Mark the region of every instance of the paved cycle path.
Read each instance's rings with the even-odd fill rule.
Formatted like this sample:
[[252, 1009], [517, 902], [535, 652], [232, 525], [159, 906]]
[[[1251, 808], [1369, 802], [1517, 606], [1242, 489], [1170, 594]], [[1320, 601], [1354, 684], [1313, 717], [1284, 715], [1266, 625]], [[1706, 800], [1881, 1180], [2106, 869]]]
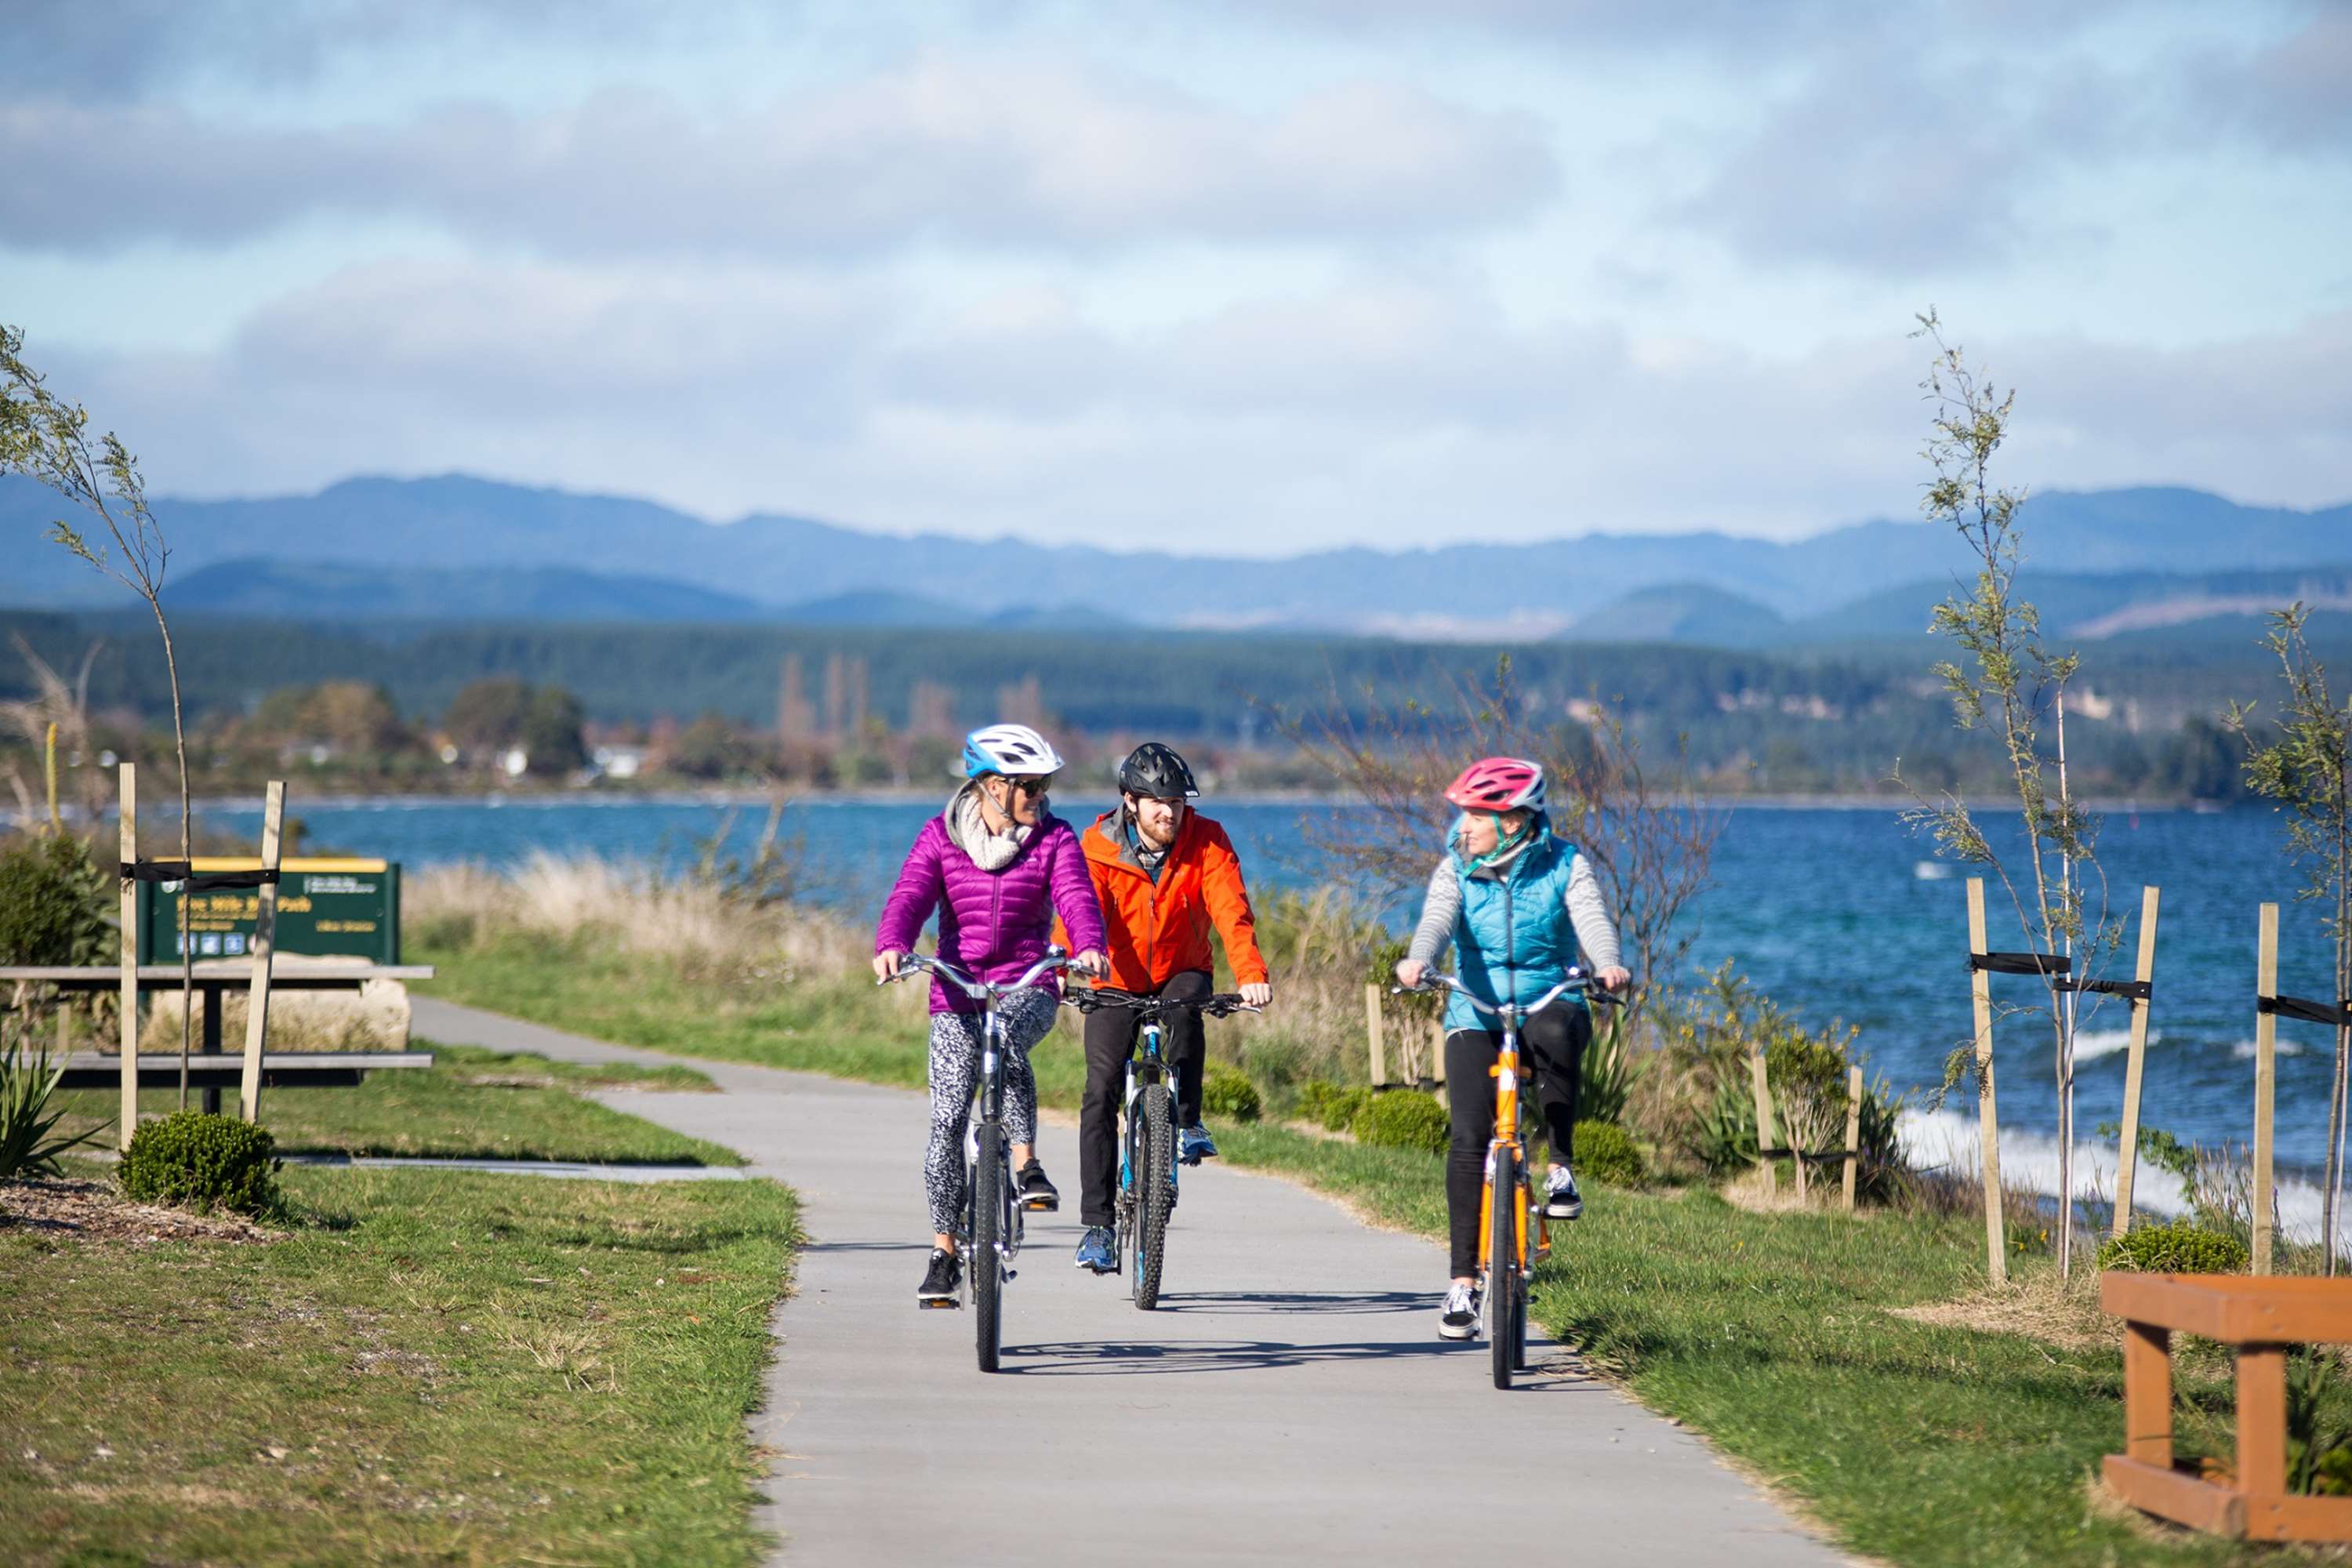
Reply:
[[[761, 1522], [785, 1541], [777, 1561], [794, 1568], [910, 1563], [1454, 1563], [1489, 1553], [1591, 1565], [1728, 1563], [1755, 1568], [1843, 1563], [1689, 1435], [1580, 1372], [1571, 1354], [1539, 1338], [1529, 1348], [1536, 1369], [1508, 1394], [1490, 1387], [1486, 1344], [1441, 1342], [1433, 1332], [1445, 1258], [1430, 1240], [1371, 1228], [1303, 1188], [1212, 1164], [1187, 1173], [1169, 1243], [1168, 1285], [1158, 1312], [1138, 1312], [1119, 1281], [1079, 1273], [1069, 1261], [1077, 1239], [1076, 1134], [1064, 1125], [1043, 1129], [1042, 1155], [1066, 1196], [1062, 1214], [1034, 1216], [1006, 1306], [1003, 1373], [978, 1373], [968, 1311], [918, 1310], [912, 1300], [929, 1247], [919, 1170], [927, 1115], [919, 1094], [699, 1058], [724, 1094], [618, 1091], [601, 1097], [622, 1110], [734, 1148], [798, 1192], [807, 1243], [774, 1326], [780, 1347], [752, 1435], [776, 1456]], [[415, 1000], [420, 1037], [580, 1060], [677, 1061], [429, 998]]]

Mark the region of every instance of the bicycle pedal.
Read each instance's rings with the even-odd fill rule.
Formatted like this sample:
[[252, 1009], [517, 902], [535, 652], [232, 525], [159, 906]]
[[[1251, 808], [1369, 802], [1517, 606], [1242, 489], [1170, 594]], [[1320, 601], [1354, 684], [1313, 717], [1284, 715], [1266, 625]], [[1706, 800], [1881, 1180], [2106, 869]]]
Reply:
[[919, 1306], [924, 1310], [954, 1310], [961, 1307], [960, 1300], [950, 1299], [929, 1299], [919, 1300]]
[[1058, 1199], [1034, 1198], [1022, 1202], [1021, 1208], [1026, 1212], [1053, 1213], [1058, 1212]]

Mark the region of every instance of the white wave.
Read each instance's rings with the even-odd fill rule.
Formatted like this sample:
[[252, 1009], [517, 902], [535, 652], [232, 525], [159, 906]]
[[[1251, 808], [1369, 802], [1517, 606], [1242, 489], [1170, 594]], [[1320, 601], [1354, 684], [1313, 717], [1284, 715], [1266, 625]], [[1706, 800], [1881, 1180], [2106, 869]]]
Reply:
[[[2232, 1056], [2242, 1059], [2252, 1059], [2259, 1049], [2256, 1041], [2249, 1039], [2237, 1042], [2231, 1047]], [[2305, 1047], [2298, 1042], [2282, 1038], [2274, 1042], [2275, 1054], [2282, 1057], [2302, 1055]]]
[[[2123, 1028], [2078, 1031], [2075, 1037], [2075, 1058], [2077, 1064], [2125, 1051], [2129, 1046], [2130, 1029]], [[2146, 1044], [2150, 1047], [2162, 1040], [2162, 1031], [2152, 1029], [2147, 1034]]]
[[[1916, 1169], [1946, 1169], [1973, 1176], [1980, 1168], [1980, 1136], [1974, 1114], [1948, 1110], [1906, 1110], [1898, 1121], [1897, 1139], [1906, 1162]], [[2053, 1196], [2058, 1190], [2058, 1142], [2041, 1131], [2004, 1128], [1998, 1138], [2003, 1185]], [[2275, 1199], [2282, 1237], [2301, 1242], [2315, 1242], [2321, 1235], [2324, 1211], [2320, 1186], [2293, 1176], [2277, 1182]], [[2142, 1161], [2136, 1163], [2133, 1206], [2171, 1219], [2188, 1211], [2188, 1193], [2183, 1181]], [[2114, 1142], [2076, 1142], [2074, 1174], [2076, 1198], [2111, 1199], [2115, 1186], [2117, 1150]], [[2337, 1251], [2352, 1256], [2352, 1211], [2338, 1217]]]
[[1954, 868], [1948, 863], [1934, 860], [1916, 861], [1913, 869], [1915, 879], [1928, 881], [1949, 879], [1954, 874]]

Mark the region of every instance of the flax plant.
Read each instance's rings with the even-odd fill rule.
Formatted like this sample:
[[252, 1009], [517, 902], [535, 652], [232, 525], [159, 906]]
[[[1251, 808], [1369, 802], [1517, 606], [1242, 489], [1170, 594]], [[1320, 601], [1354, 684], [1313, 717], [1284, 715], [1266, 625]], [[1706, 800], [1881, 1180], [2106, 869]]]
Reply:
[[[2251, 744], [2244, 772], [2251, 789], [2289, 811], [2289, 854], [2308, 868], [2309, 878], [2297, 898], [2331, 905], [2324, 924], [2336, 946], [2336, 1003], [2352, 998], [2352, 705], [2338, 705], [2332, 696], [2325, 667], [2313, 654], [2305, 637], [2309, 611], [2299, 603], [2274, 613], [2263, 644], [2279, 661], [2286, 690], [2272, 740], [2258, 740], [2249, 724], [2257, 704], [2232, 704], [2228, 724]], [[2336, 1037], [2325, 1184], [2323, 1231], [2326, 1274], [2337, 1272], [2337, 1217], [2341, 1205], [2348, 1071], [2352, 1073], [2352, 1029], [2339, 1023]]]
[[[2045, 646], [2036, 608], [2019, 595], [2014, 579], [2024, 552], [2018, 515], [2025, 492], [1995, 485], [1992, 462], [2010, 430], [2016, 393], [1996, 390], [1946, 338], [1932, 309], [1912, 335], [1927, 339], [1935, 350], [1920, 390], [1934, 410], [1924, 455], [1933, 472], [1921, 508], [1927, 520], [1957, 532], [1972, 558], [1975, 574], [1934, 608], [1930, 630], [1952, 642], [1959, 657], [1935, 665], [1961, 730], [1990, 732], [2001, 748], [2025, 828], [2028, 869], [2013, 874], [1959, 795], [1948, 791], [1906, 815], [1910, 826], [1927, 830], [1947, 855], [1990, 871], [2008, 896], [2028, 945], [2038, 952], [2082, 961], [2078, 982], [2118, 942], [2118, 931], [2105, 920], [2104, 885], [2095, 858], [2095, 821], [2071, 797], [2064, 761], [2064, 699], [2080, 659]], [[2072, 1272], [2075, 989], [2046, 966], [2041, 973], [2056, 1049], [2060, 1205], [2058, 1247], [2062, 1277]], [[1947, 1086], [1975, 1061], [1974, 1042], [1955, 1051], [1947, 1070]], [[2055, 763], [2041, 750], [2043, 716], [2055, 721]], [[2101, 893], [2094, 914], [2084, 893], [2095, 880]]]
[[[0, 324], [0, 472], [32, 478], [95, 518], [104, 531], [86, 533], [62, 519], [53, 521], [50, 540], [142, 597], [154, 617], [162, 640], [168, 675], [180, 798], [181, 860], [192, 857], [192, 816], [183, 705], [173, 637], [160, 598], [172, 551], [150, 508], [137, 458], [111, 430], [92, 439], [87, 409], [49, 391], [44, 376], [23, 358], [23, 330]], [[193, 946], [183, 939], [179, 1105], [187, 1105], [193, 1003]]]

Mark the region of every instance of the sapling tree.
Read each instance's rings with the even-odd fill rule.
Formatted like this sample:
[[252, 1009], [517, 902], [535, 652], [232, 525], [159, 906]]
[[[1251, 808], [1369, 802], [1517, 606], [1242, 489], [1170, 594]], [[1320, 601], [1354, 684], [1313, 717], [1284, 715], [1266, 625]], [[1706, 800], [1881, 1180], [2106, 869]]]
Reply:
[[[92, 438], [87, 409], [49, 391], [44, 375], [23, 358], [23, 330], [0, 323], [0, 472], [37, 479], [88, 515], [82, 529], [63, 519], [52, 522], [51, 540], [144, 599], [160, 631], [168, 676], [180, 799], [181, 860], [192, 856], [192, 817], [183, 707], [172, 633], [161, 600], [171, 549], [150, 508], [136, 458], [111, 430]], [[193, 1005], [192, 944], [184, 939], [179, 1106], [186, 1107]]]
[[[2308, 610], [2299, 603], [2273, 613], [2263, 644], [2279, 661], [2285, 690], [2274, 725], [2258, 732], [2251, 723], [2258, 704], [2232, 704], [2228, 723], [2250, 744], [2244, 773], [2252, 793], [2277, 802], [2288, 814], [2288, 851], [2309, 873], [2297, 898], [2328, 904], [2325, 925], [2336, 946], [2336, 1003], [2352, 997], [2352, 705], [2339, 706], [2332, 697], [2326, 669], [2306, 641]], [[2352, 1071], [2352, 1029], [2339, 1024], [2336, 1037], [2323, 1210], [2323, 1234], [2329, 1276], [2337, 1272], [2337, 1219], [2341, 1200], [2348, 1071]]]
[[[1928, 830], [1946, 854], [1988, 870], [2005, 891], [2030, 948], [2082, 962], [2079, 979], [2117, 943], [2118, 932], [2105, 921], [2095, 849], [2095, 822], [2070, 795], [2064, 752], [2065, 692], [2079, 659], [2044, 645], [2036, 607], [2020, 596], [2014, 578], [2024, 553], [2018, 515], [2025, 492], [1995, 484], [1992, 463], [2009, 433], [2016, 394], [1997, 389], [1969, 364], [1931, 309], [1912, 335], [1927, 339], [1935, 350], [1920, 391], [1934, 409], [1925, 455], [1933, 472], [1921, 506], [1926, 518], [1956, 532], [1970, 555], [1974, 580], [1961, 583], [1932, 611], [1931, 630], [1954, 645], [1958, 657], [1935, 665], [1961, 730], [1989, 733], [2000, 748], [2021, 815], [2024, 867], [2013, 871], [1958, 793], [1945, 791], [1933, 802], [1922, 796], [1906, 821]], [[2055, 1045], [2060, 1194], [2059, 1248], [2062, 1276], [2072, 1271], [2075, 993], [2050, 966], [2041, 972]], [[1972, 1047], [1954, 1052], [1947, 1083], [1974, 1059]], [[2055, 756], [2044, 755], [2044, 719], [2053, 725]], [[2099, 896], [2095, 914], [2085, 895], [2095, 881]]]

